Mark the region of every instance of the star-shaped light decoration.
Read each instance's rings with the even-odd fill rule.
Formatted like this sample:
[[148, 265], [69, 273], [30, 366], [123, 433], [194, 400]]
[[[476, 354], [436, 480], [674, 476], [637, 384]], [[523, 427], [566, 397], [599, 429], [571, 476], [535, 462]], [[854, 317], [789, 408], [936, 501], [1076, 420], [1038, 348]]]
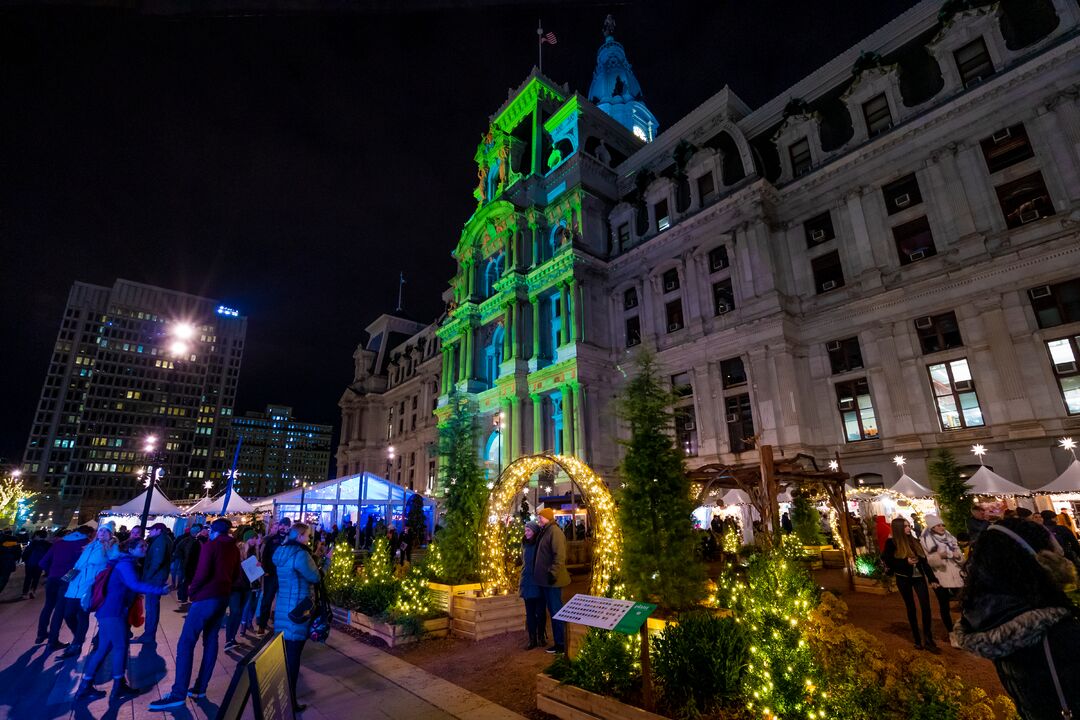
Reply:
[[1077, 443], [1070, 437], [1064, 437], [1058, 443], [1060, 448], [1070, 452], [1075, 460], [1077, 459], [1076, 452]]
[[892, 461], [896, 466], [902, 470], [906, 463], [906, 458], [902, 455], [897, 455], [893, 457]]
[[839, 469], [839, 462], [835, 460], [831, 460], [828, 464], [830, 471], [837, 472]]
[[983, 464], [983, 457], [987, 452], [986, 448], [981, 444], [976, 444], [972, 446], [971, 451], [980, 461], [980, 464]]

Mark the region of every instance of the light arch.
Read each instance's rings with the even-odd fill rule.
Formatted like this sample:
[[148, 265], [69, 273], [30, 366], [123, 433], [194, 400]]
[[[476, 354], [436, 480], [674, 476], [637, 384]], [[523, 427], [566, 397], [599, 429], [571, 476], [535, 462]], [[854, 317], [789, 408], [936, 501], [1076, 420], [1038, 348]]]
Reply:
[[581, 490], [589, 507], [594, 512], [593, 557], [590, 593], [594, 595], [604, 595], [609, 593], [613, 583], [618, 577], [621, 565], [622, 539], [613, 497], [601, 478], [586, 464], [575, 457], [544, 453], [520, 457], [504, 469], [489, 496], [485, 514], [487, 521], [481, 537], [482, 581], [485, 595], [509, 594], [517, 591], [518, 579], [507, 566], [503, 551], [508, 522], [515, 513], [517, 496], [526, 488], [532, 475], [544, 468], [554, 466], [564, 471]]

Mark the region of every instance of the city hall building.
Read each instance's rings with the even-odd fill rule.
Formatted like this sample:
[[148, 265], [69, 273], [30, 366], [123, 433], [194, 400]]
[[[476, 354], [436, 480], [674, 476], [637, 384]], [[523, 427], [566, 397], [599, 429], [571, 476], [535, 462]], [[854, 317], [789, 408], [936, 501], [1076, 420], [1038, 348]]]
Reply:
[[550, 451], [577, 455], [613, 481], [620, 456], [616, 398], [640, 348], [655, 352], [678, 398], [674, 435], [690, 466], [755, 463], [760, 444], [826, 459], [838, 454], [845, 470], [865, 482], [894, 482], [893, 455], [904, 454], [910, 473], [925, 481], [925, 463], [937, 448], [948, 447], [967, 465], [971, 444], [983, 444], [993, 470], [1031, 488], [1047, 483], [1072, 459], [1054, 447], [1057, 437], [1080, 434], [1080, 10], [1074, 0], [1036, 0], [963, 9], [961, 3], [922, 2], [760, 107], [752, 109], [737, 97], [738, 77], [679, 120], [653, 117], [609, 18], [589, 93], [579, 94], [534, 70], [494, 113], [474, 157], [477, 164], [476, 209], [451, 250], [458, 268], [445, 295], [447, 313], [432, 326], [385, 314], [369, 328], [370, 340], [356, 351], [356, 375], [344, 394], [337, 474], [389, 470], [407, 486], [434, 490], [436, 420], [453, 396], [469, 399], [481, 419], [483, 459], [494, 473], [521, 454]]

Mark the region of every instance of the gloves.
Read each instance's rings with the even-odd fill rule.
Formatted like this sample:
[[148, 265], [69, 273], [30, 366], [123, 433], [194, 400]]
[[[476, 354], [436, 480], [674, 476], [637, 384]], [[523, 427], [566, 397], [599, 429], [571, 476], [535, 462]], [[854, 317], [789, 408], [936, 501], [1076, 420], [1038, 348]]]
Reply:
[[553, 572], [547, 572], [547, 582], [549, 586], [554, 586], [556, 583], [556, 578]]

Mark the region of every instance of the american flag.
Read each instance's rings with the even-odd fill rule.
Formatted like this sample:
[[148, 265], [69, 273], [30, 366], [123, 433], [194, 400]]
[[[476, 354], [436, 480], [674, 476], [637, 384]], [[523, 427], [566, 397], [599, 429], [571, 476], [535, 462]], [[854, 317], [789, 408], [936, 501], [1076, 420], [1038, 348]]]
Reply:
[[548, 32], [542, 35], [540, 41], [541, 44], [547, 43], [552, 45], [557, 44], [557, 40], [556, 36], [554, 32]]

